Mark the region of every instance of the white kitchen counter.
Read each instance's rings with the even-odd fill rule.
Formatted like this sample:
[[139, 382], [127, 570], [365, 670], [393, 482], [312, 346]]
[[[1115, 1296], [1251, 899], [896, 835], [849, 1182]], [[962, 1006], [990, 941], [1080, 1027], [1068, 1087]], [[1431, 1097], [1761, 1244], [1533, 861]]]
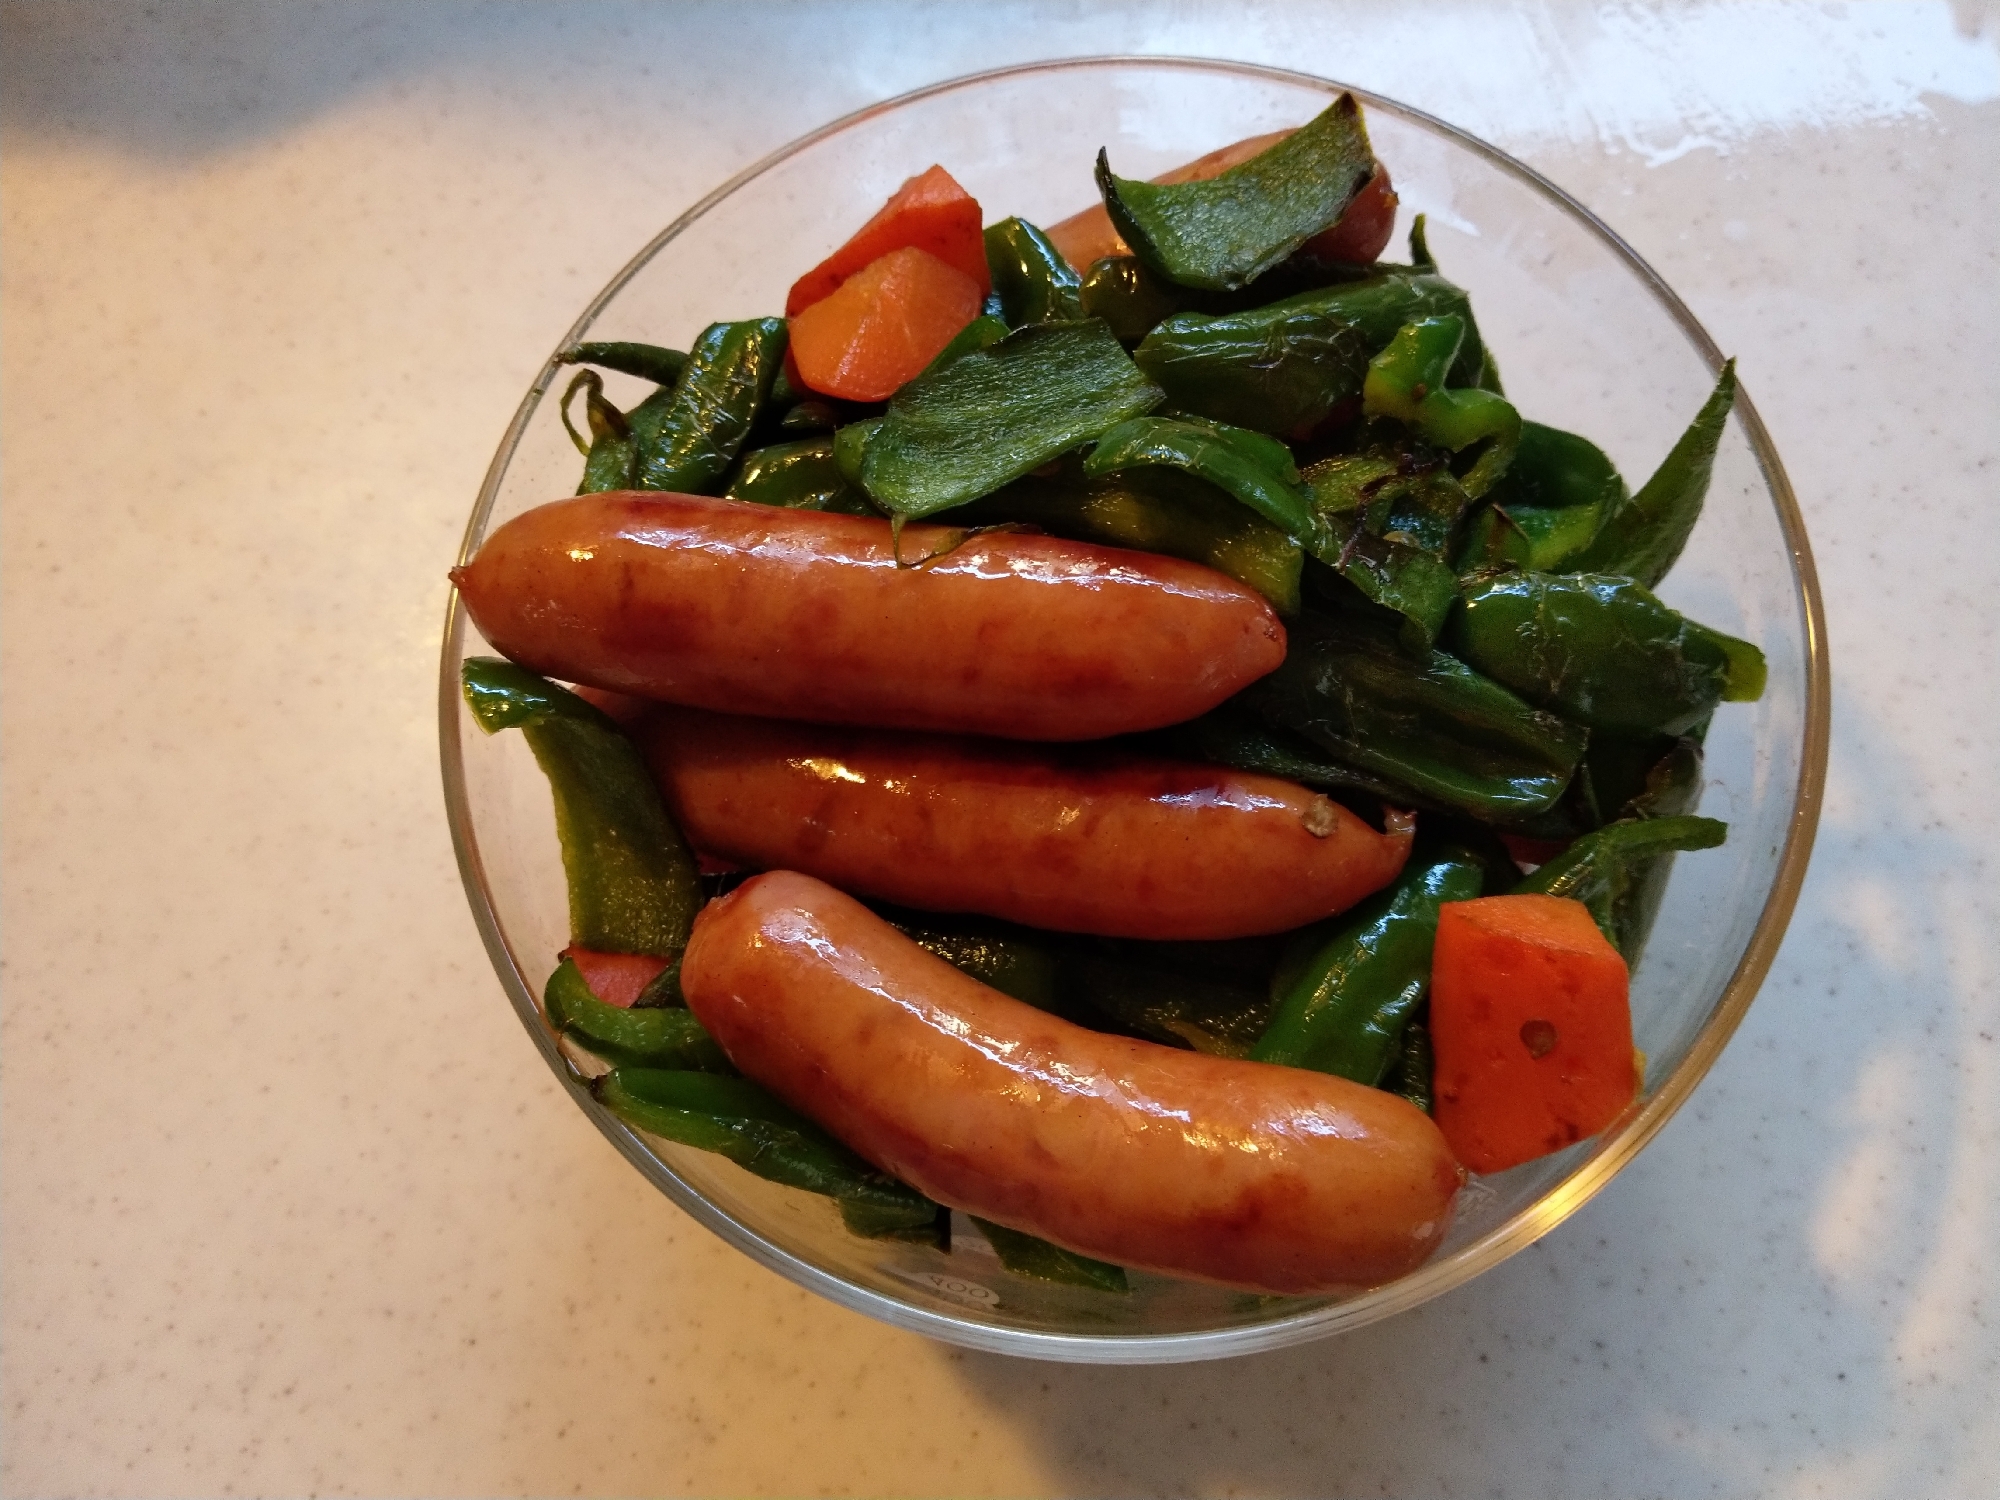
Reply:
[[[0, 1030], [0, 1489], [38, 1494], [1703, 1495], [1980, 1496], [2000, 1493], [2000, 795], [2000, 648], [1993, 621], [2000, 590], [2000, 11], [1978, 5], [1661, 7], [990, 2], [982, 5], [6, 5], [0, 49], [0, 565], [4, 565], [4, 1028]], [[500, 994], [468, 915], [443, 824], [433, 693], [447, 567], [486, 462], [523, 388], [579, 308], [657, 228], [721, 179], [825, 118], [938, 78], [1039, 56], [1117, 51], [1226, 55], [1325, 73], [1401, 98], [1487, 136], [1571, 189], [1650, 259], [1740, 362], [1806, 511], [1828, 601], [1836, 700], [1830, 789], [1814, 864], [1783, 952], [1739, 1035], [1690, 1104], [1630, 1170], [1545, 1241], [1457, 1293], [1357, 1334], [1271, 1355], [1195, 1367], [1103, 1370], [1027, 1363], [930, 1344], [817, 1301], [724, 1247], [648, 1188], [561, 1094]]]

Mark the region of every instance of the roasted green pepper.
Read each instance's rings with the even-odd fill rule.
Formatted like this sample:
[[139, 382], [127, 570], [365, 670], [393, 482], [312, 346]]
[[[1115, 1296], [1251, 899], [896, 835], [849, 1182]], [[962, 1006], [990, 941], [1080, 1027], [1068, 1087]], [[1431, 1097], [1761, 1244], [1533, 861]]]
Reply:
[[747, 1079], [701, 1072], [622, 1067], [593, 1081], [591, 1088], [598, 1101], [629, 1125], [667, 1139], [722, 1155], [758, 1176], [850, 1203], [866, 1212], [871, 1234], [881, 1235], [897, 1228], [924, 1232], [936, 1223], [938, 1204], [872, 1167], [838, 1141]]
[[1414, 859], [1394, 886], [1342, 919], [1278, 997], [1272, 1023], [1250, 1054], [1255, 1059], [1334, 1074], [1372, 1087], [1381, 1085], [1398, 1062], [1401, 1039], [1409, 1020], [1427, 994], [1440, 903], [1473, 899], [1481, 893], [1484, 871], [1481, 862], [1465, 850], [1446, 849], [1433, 858]]
[[1463, 590], [1464, 607], [1451, 626], [1451, 648], [1468, 664], [1541, 706], [1590, 727], [1628, 734], [1677, 734], [1707, 717], [1719, 700], [1748, 701], [1762, 694], [1764, 662], [1756, 647], [1685, 619], [1631, 579], [1602, 575], [1511, 572], [1469, 582]]
[[1633, 962], [1644, 936], [1640, 919], [1650, 921], [1650, 911], [1641, 911], [1634, 898], [1643, 891], [1646, 867], [1665, 854], [1717, 847], [1726, 842], [1726, 823], [1697, 816], [1668, 816], [1617, 821], [1575, 841], [1566, 851], [1538, 867], [1515, 887], [1515, 893], [1536, 893], [1582, 901], [1601, 930]]
[[1265, 435], [1225, 424], [1140, 416], [1104, 431], [1084, 463], [1084, 473], [1095, 478], [1128, 469], [1161, 466], [1190, 473], [1220, 489], [1311, 549], [1325, 546], [1326, 532], [1300, 482], [1299, 472], [1286, 445]]
[[470, 658], [461, 667], [464, 694], [474, 716], [486, 733], [519, 727], [551, 784], [559, 840], [568, 884], [572, 943], [590, 950], [668, 956], [681, 952], [702, 899], [691, 853], [665, 809], [656, 786], [636, 748], [605, 715], [579, 697], [515, 665], [496, 658]]
[[675, 1007], [622, 1008], [597, 999], [572, 961], [565, 960], [554, 970], [544, 990], [544, 1010], [550, 1025], [614, 1065], [721, 1073], [736, 1072], [719, 1046], [687, 1009]]
[[894, 395], [880, 426], [866, 435], [859, 470], [862, 486], [877, 504], [894, 515], [916, 518], [976, 500], [1119, 423], [1153, 408], [1161, 398], [1101, 321], [1024, 326], [990, 347], [968, 352], [947, 367], [918, 377]]
[[760, 448], [743, 456], [725, 492], [728, 498], [787, 508], [838, 512], [859, 515], [877, 515], [864, 496], [846, 481], [835, 458], [835, 437], [828, 435]]
[[1309, 432], [1342, 403], [1360, 394], [1369, 353], [1356, 327], [1324, 307], [1295, 305], [1274, 317], [1210, 316], [1191, 312], [1172, 315], [1146, 335], [1133, 352], [1134, 361], [1178, 409], [1216, 421], [1280, 435]]
[[[577, 493], [584, 494], [629, 488], [638, 445], [626, 417], [603, 395], [602, 380], [594, 371], [584, 370], [573, 377], [560, 402], [560, 415], [571, 440], [586, 457], [585, 472]], [[573, 424], [569, 411], [574, 397], [580, 390], [586, 393], [587, 424], [591, 435], [587, 441]]]
[[1545, 811], [1559, 798], [1585, 748], [1586, 730], [1532, 706], [1449, 654], [1435, 650], [1415, 658], [1401, 646], [1392, 626], [1356, 614], [1335, 617], [1307, 615], [1292, 627], [1288, 656], [1277, 670], [1239, 697], [1268, 721], [1303, 735], [1345, 763], [1409, 789], [1419, 801], [1461, 811], [1484, 821], [1503, 822]]
[[1401, 784], [1334, 759], [1301, 736], [1268, 723], [1234, 699], [1207, 714], [1145, 737], [1142, 742], [1162, 752], [1288, 780], [1317, 788], [1358, 793], [1406, 807], [1426, 808], [1437, 805], [1415, 795]]
[[559, 363], [594, 365], [668, 386], [676, 382], [688, 363], [689, 355], [679, 350], [645, 343], [615, 341], [579, 343], [559, 355]]
[[1484, 443], [1472, 467], [1459, 477], [1465, 493], [1474, 500], [1484, 495], [1507, 470], [1519, 441], [1522, 423], [1518, 413], [1501, 395], [1475, 387], [1449, 390], [1445, 383], [1465, 341], [1466, 321], [1454, 313], [1408, 322], [1369, 363], [1362, 390], [1364, 413], [1374, 417], [1389, 417], [1404, 422], [1428, 442], [1454, 453]]
[[1129, 1285], [1123, 1268], [1074, 1253], [1025, 1233], [973, 1216], [968, 1216], [988, 1241], [1002, 1265], [1009, 1273], [1033, 1279], [1116, 1293], [1129, 1293]]
[[1095, 175], [1112, 223], [1147, 268], [1175, 283], [1198, 288], [1227, 289], [1242, 287], [1282, 261], [1309, 238], [1336, 223], [1376, 169], [1357, 102], [1344, 92], [1324, 113], [1266, 150], [1209, 180], [1162, 186], [1113, 176], [1105, 152], [1099, 154]]
[[1040, 229], [1020, 218], [1009, 218], [984, 229], [984, 245], [994, 293], [1000, 300], [1005, 321], [1011, 328], [1033, 323], [1076, 321], [1083, 316], [1079, 299], [1080, 280], [1076, 272]]
[[720, 486], [758, 418], [784, 358], [788, 325], [779, 317], [710, 325], [695, 341], [686, 367], [652, 420], [632, 424], [639, 443], [634, 473], [637, 488], [711, 494]]
[[1567, 563], [1569, 570], [1620, 574], [1649, 587], [1657, 585], [1677, 560], [1699, 516], [1711, 480], [1714, 460], [1734, 401], [1736, 384], [1734, 360], [1726, 361], [1710, 398], [1651, 478], [1635, 495], [1611, 507], [1591, 543]]

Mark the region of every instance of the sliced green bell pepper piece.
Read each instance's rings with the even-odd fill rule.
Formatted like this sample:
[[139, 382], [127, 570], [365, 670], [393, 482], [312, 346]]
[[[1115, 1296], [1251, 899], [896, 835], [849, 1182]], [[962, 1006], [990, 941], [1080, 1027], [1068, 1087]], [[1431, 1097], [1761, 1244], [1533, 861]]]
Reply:
[[632, 421], [639, 443], [634, 476], [638, 488], [704, 494], [718, 489], [749, 435], [779, 373], [787, 343], [787, 324], [780, 317], [710, 325], [694, 342], [685, 369], [658, 410], [646, 422]]
[[1131, 1290], [1123, 1268], [1074, 1253], [1028, 1234], [969, 1215], [991, 1246], [1005, 1269], [1012, 1274], [1038, 1280], [1122, 1294]]
[[1306, 737], [1347, 764], [1408, 789], [1420, 800], [1490, 822], [1506, 822], [1547, 810], [1559, 799], [1584, 749], [1588, 731], [1528, 703], [1451, 655], [1436, 650], [1414, 657], [1400, 645], [1394, 626], [1345, 613], [1337, 618], [1307, 615], [1291, 628], [1288, 655], [1277, 671], [1245, 691], [1240, 699], [1269, 721]]
[[1280, 435], [1309, 432], [1341, 403], [1360, 394], [1369, 354], [1356, 327], [1323, 307], [1295, 306], [1274, 317], [1209, 316], [1193, 312], [1175, 314], [1151, 329], [1133, 352], [1135, 362], [1178, 409], [1212, 420]]
[[656, 786], [636, 748], [606, 715], [579, 697], [511, 663], [495, 658], [470, 658], [461, 667], [464, 694], [476, 720], [487, 733], [519, 727], [550, 782], [568, 888], [571, 940], [579, 947], [600, 951], [672, 956], [683, 950], [702, 897], [691, 852], [665, 809]]
[[660, 1137], [722, 1155], [756, 1175], [865, 1208], [877, 1235], [896, 1225], [918, 1231], [935, 1223], [939, 1206], [910, 1187], [878, 1171], [813, 1123], [746, 1078], [690, 1071], [621, 1067], [591, 1082], [597, 1100], [626, 1123]]
[[1722, 697], [1755, 698], [1763, 688], [1763, 659], [1757, 648], [1686, 619], [1631, 579], [1605, 575], [1510, 572], [1468, 582], [1463, 589], [1464, 607], [1451, 626], [1451, 649], [1470, 665], [1542, 707], [1590, 727], [1625, 734], [1677, 734], [1706, 718]]
[[1157, 274], [1185, 286], [1212, 289], [1239, 289], [1282, 261], [1308, 239], [1337, 222], [1376, 168], [1358, 105], [1351, 95], [1343, 93], [1324, 113], [1258, 155], [1206, 181], [1159, 185], [1113, 176], [1106, 153], [1100, 151], [1095, 174], [1109, 217], [1136, 256]]
[[833, 434], [763, 447], [743, 456], [725, 492], [728, 498], [787, 508], [838, 512], [857, 515], [878, 515], [862, 493], [846, 481], [836, 460]]
[[1522, 423], [1517, 410], [1501, 396], [1479, 388], [1447, 389], [1445, 383], [1465, 340], [1466, 320], [1452, 313], [1405, 324], [1368, 366], [1362, 392], [1364, 413], [1404, 421], [1427, 441], [1456, 454], [1482, 441], [1486, 445], [1460, 481], [1467, 495], [1478, 500], [1506, 473], [1519, 441]]
[[1465, 851], [1446, 849], [1433, 858], [1414, 859], [1393, 887], [1342, 920], [1278, 997], [1272, 1023], [1250, 1054], [1253, 1059], [1329, 1073], [1374, 1087], [1382, 1084], [1398, 1061], [1400, 1043], [1408, 1022], [1427, 994], [1440, 903], [1473, 899], [1480, 894], [1485, 874], [1480, 860]]
[[1188, 472], [1222, 490], [1309, 547], [1324, 546], [1327, 533], [1300, 481], [1299, 472], [1286, 445], [1266, 435], [1224, 424], [1139, 416], [1105, 431], [1084, 462], [1085, 475], [1099, 477], [1132, 468], [1161, 466]]
[[866, 437], [860, 468], [861, 483], [875, 503], [892, 514], [914, 519], [978, 499], [1119, 423], [1148, 411], [1162, 399], [1101, 321], [1027, 325], [988, 348], [968, 352], [946, 368], [919, 376], [895, 394], [879, 427]]
[[1612, 507], [1590, 545], [1567, 562], [1568, 571], [1621, 574], [1649, 587], [1657, 586], [1680, 555], [1699, 516], [1711, 481], [1714, 461], [1736, 394], [1735, 363], [1730, 359], [1724, 365], [1712, 394], [1652, 477], [1630, 499]]
[[554, 970], [544, 990], [544, 1010], [550, 1025], [614, 1065], [725, 1073], [736, 1072], [720, 1047], [687, 1009], [678, 1007], [622, 1008], [597, 999], [573, 962], [565, 960]]
[[1084, 316], [1080, 301], [1080, 277], [1041, 229], [1021, 219], [1009, 218], [984, 229], [984, 245], [994, 293], [999, 298], [1005, 321], [1011, 328], [1031, 323], [1076, 321]]

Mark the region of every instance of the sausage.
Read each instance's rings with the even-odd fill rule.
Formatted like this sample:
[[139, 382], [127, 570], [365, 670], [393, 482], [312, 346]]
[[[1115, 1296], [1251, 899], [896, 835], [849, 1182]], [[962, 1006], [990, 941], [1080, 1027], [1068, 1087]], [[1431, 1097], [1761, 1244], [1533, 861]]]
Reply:
[[1255, 590], [1182, 559], [1039, 536], [910, 525], [901, 534], [904, 560], [943, 554], [920, 567], [898, 567], [888, 521], [668, 493], [614, 492], [559, 500], [507, 521], [453, 577], [479, 630], [498, 651], [536, 672], [604, 689], [728, 712], [1041, 740], [1084, 740], [1162, 726], [1194, 717], [1278, 666], [1286, 632]]
[[[1379, 257], [1392, 235], [1399, 200], [1386, 167], [1378, 162], [1374, 173], [1360, 189], [1339, 220], [1304, 243], [1300, 252], [1322, 260], [1368, 265]], [[1100, 202], [1054, 225], [1045, 234], [1080, 275], [1100, 258], [1132, 254]], [[1161, 185], [1209, 180], [1250, 159], [1294, 132], [1286, 129], [1247, 138], [1207, 154], [1151, 179]]]
[[1285, 932], [1343, 909], [1395, 879], [1410, 850], [1407, 826], [1382, 834], [1332, 800], [1277, 778], [1093, 747], [1051, 747], [807, 725], [662, 708], [633, 731], [680, 826], [700, 851], [750, 868], [802, 870], [850, 891], [930, 910], [980, 912], [1048, 929], [1137, 938], [1215, 939]]
[[881, 1168], [939, 1201], [1115, 1264], [1261, 1292], [1306, 1295], [1375, 1284], [1414, 1270], [1442, 1240], [1464, 1175], [1432, 1120], [1400, 1097], [1326, 1074], [1190, 1052], [1085, 1030], [999, 994], [933, 957], [847, 896], [807, 876], [785, 871], [757, 877], [702, 911], [682, 965], [687, 1003], [737, 1067]]

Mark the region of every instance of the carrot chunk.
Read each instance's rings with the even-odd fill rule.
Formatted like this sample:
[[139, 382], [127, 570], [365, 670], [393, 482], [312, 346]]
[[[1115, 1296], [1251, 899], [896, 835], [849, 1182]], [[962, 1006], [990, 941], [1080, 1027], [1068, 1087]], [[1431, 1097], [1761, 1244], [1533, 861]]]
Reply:
[[831, 295], [847, 280], [892, 251], [913, 247], [926, 251], [975, 281], [982, 301], [990, 289], [990, 273], [985, 253], [980, 206], [940, 165], [908, 180], [845, 245], [794, 283], [786, 302], [786, 316], [791, 317]]
[[803, 384], [818, 393], [858, 401], [881, 401], [922, 370], [958, 332], [979, 315], [984, 296], [975, 280], [921, 248], [907, 247], [886, 254], [790, 320], [790, 350]]
[[629, 1009], [651, 983], [670, 965], [671, 960], [661, 957], [587, 950], [572, 946], [559, 955], [573, 963], [594, 996], [603, 1003]]
[[1638, 1087], [1631, 1027], [1627, 966], [1579, 901], [1519, 893], [1442, 905], [1433, 955], [1430, 1029], [1435, 1052], [1435, 1119], [1460, 1161], [1476, 1173], [1497, 1172], [1562, 1148], [1603, 1130], [1631, 1101]]

